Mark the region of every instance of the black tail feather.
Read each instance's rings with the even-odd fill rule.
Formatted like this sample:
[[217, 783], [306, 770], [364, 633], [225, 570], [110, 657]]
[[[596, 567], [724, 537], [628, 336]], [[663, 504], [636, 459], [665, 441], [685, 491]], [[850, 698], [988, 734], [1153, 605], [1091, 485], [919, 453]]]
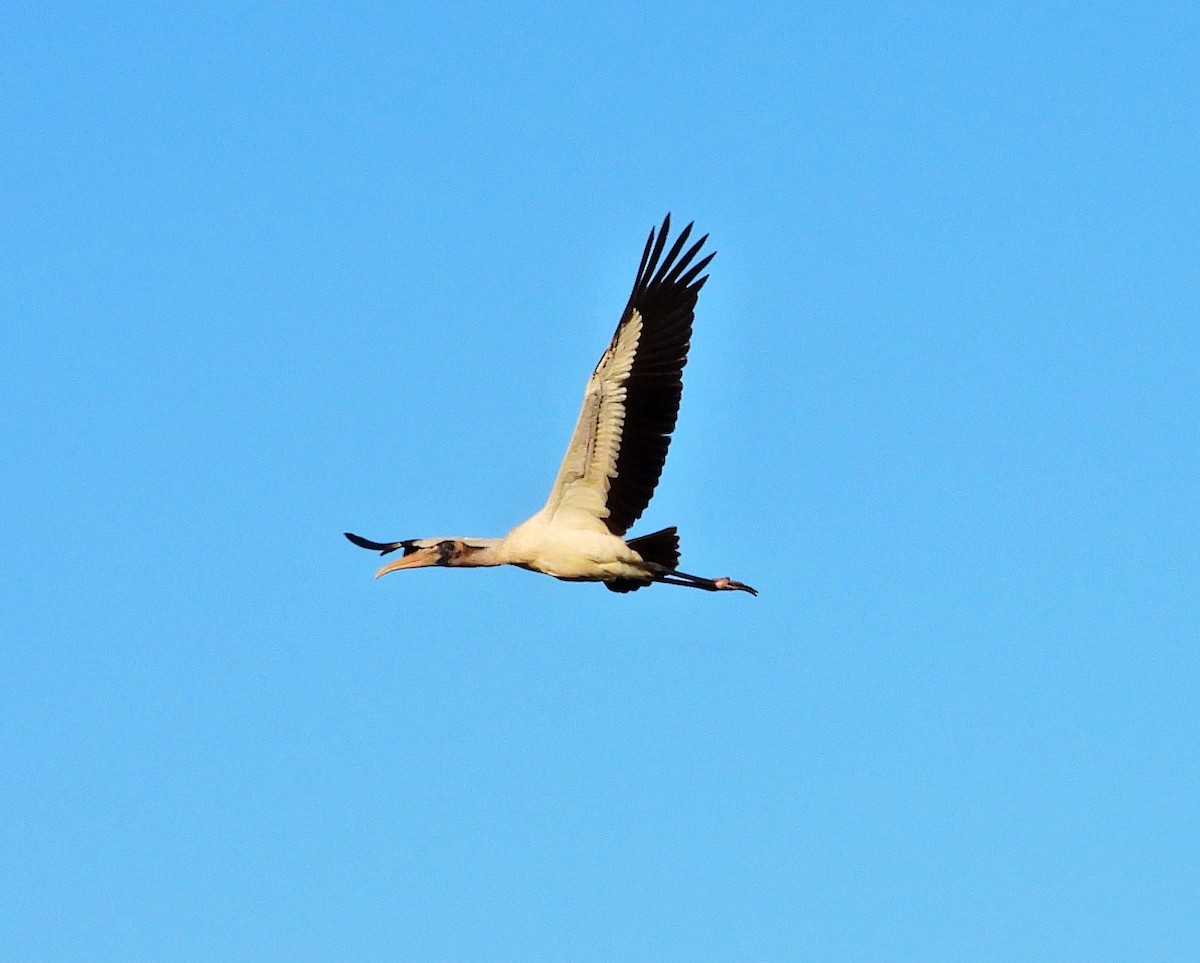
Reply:
[[[639, 554], [645, 562], [671, 570], [675, 569], [679, 560], [679, 540], [676, 527], [673, 526], [642, 536], [627, 541], [627, 545]], [[618, 579], [604, 582], [608, 590], [619, 593], [628, 593], [651, 584], [651, 579]]]
[[628, 540], [627, 544], [645, 560], [673, 570], [677, 567], [680, 559], [679, 540], [676, 527], [672, 526], [649, 534]]

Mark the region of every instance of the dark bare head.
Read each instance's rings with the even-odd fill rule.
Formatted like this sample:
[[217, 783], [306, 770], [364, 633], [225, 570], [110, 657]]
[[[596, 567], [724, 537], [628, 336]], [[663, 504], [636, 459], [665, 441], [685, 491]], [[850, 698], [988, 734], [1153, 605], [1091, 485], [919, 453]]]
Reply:
[[394, 571], [434, 566], [451, 567], [476, 567], [500, 564], [492, 559], [492, 551], [498, 543], [499, 539], [461, 538], [435, 538], [404, 540], [390, 543], [378, 543], [351, 533], [344, 533], [353, 544], [369, 550], [376, 551], [383, 555], [399, 550], [402, 555], [380, 568], [375, 575], [376, 579]]

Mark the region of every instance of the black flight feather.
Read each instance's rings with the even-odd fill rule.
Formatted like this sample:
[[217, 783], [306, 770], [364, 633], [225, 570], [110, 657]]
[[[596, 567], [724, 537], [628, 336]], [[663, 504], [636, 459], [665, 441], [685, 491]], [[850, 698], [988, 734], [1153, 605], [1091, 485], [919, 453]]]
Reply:
[[373, 551], [378, 551], [382, 556], [403, 548], [405, 556], [415, 551], [415, 546], [411, 540], [407, 540], [388, 543], [381, 543], [373, 541], [352, 533], [346, 532], [345, 537], [358, 547]]

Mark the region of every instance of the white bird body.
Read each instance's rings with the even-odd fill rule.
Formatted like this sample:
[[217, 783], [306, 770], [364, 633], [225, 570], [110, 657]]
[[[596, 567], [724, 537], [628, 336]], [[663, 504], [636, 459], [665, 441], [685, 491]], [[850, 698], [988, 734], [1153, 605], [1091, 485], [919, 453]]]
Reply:
[[645, 560], [622, 539], [603, 528], [592, 515], [577, 511], [553, 516], [544, 508], [508, 533], [498, 545], [498, 555], [505, 564], [512, 564], [565, 580], [595, 580], [600, 573], [610, 579], [631, 578], [639, 579], [645, 576]]
[[647, 507], [661, 473], [677, 417], [695, 304], [707, 276], [699, 276], [714, 254], [692, 263], [708, 236], [682, 252], [693, 225], [684, 228], [666, 256], [662, 256], [671, 221], [668, 214], [658, 234], [651, 230], [630, 299], [611, 341], [589, 379], [574, 432], [544, 507], [501, 539], [459, 538], [421, 539], [379, 543], [346, 532], [352, 543], [385, 554], [402, 549], [403, 555], [379, 569], [377, 577], [401, 569], [429, 566], [466, 567], [513, 565], [566, 580], [599, 581], [615, 592], [629, 592], [655, 582], [715, 590], [757, 591], [729, 578], [707, 579], [678, 571], [678, 539], [674, 527], [629, 540], [622, 537]]

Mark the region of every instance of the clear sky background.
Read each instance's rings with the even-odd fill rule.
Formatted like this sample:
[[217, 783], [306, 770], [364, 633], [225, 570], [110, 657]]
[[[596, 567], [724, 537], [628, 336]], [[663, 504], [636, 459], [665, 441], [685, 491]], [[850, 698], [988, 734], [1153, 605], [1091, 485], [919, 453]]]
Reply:
[[[10, 5], [0, 17], [0, 520], [0, 957], [6, 960], [819, 961], [1197, 960], [1200, 956], [1200, 310], [1200, 15], [1195, 4], [1014, 3], [502, 4], [132, 4]], [[499, 535], [540, 507], [567, 441], [585, 381], [624, 305], [646, 234], [667, 211], [711, 234], [719, 254], [701, 299], [673, 454], [640, 531], [678, 524], [685, 570], [756, 584], [760, 599], [657, 587], [624, 597], [515, 570], [403, 573], [373, 582], [377, 560], [341, 536]]]

